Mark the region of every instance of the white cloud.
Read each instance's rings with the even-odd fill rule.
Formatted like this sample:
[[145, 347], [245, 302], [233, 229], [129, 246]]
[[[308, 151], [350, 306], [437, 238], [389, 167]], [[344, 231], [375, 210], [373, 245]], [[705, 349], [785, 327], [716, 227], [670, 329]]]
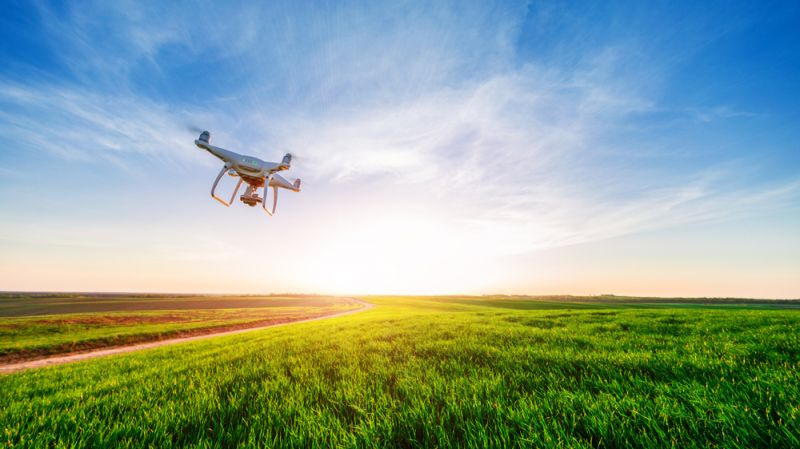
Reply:
[[[408, 202], [422, 201], [441, 211], [438, 224], [418, 227], [442, 235], [442, 222], [459, 240], [484, 255], [492, 256], [602, 239], [654, 228], [745, 213], [756, 205], [779, 205], [798, 196], [798, 183], [744, 186], [730, 182], [738, 168], [706, 164], [687, 171], [662, 170], [658, 153], [631, 164], [647, 143], [626, 141], [609, 148], [608, 135], [625, 129], [632, 115], [656, 110], [652, 69], [633, 51], [610, 46], [583, 56], [575, 66], [551, 67], [513, 62], [513, 44], [520, 16], [504, 12], [492, 14], [479, 7], [461, 14], [444, 7], [399, 12], [381, 5], [373, 14], [359, 14], [359, 8], [344, 7], [335, 11], [313, 11], [303, 17], [247, 7], [208, 27], [218, 12], [212, 5], [201, 5], [194, 14], [182, 14], [178, 5], [156, 13], [137, 3], [123, 10], [99, 8], [119, 32], [111, 47], [94, 41], [105, 28], [76, 7], [64, 18], [42, 11], [54, 35], [65, 39], [65, 56], [86, 85], [0, 82], [0, 132], [8, 139], [67, 158], [123, 163], [130, 155], [145, 155], [153, 161], [210, 161], [192, 148], [185, 123], [212, 124], [216, 142], [231, 149], [259, 154], [261, 144], [273, 151], [264, 158], [284, 150], [301, 154], [297, 167], [310, 184], [332, 192], [357, 183], [375, 192], [409, 188]], [[176, 46], [187, 60], [207, 59], [209, 78], [226, 73], [243, 78], [238, 91], [209, 98], [209, 108], [187, 107], [178, 98], [148, 98], [129, 88], [114, 90], [91, 84], [95, 77], [128, 86], [134, 69], [174, 62], [159, 57], [169, 46]], [[722, 109], [709, 111], [714, 118], [727, 119], [733, 111]], [[420, 238], [421, 245], [431, 245], [435, 238]]]
[[204, 160], [191, 144], [192, 133], [187, 130], [188, 116], [197, 119], [203, 116], [203, 112], [190, 114], [147, 99], [96, 93], [84, 88], [53, 85], [44, 83], [24, 84], [0, 80], [0, 133], [8, 140], [27, 151], [45, 151], [66, 159], [98, 163], [120, 162], [124, 166], [124, 158], [142, 154], [155, 162], [173, 163], [191, 160], [195, 161]]
[[[799, 195], [798, 183], [751, 186], [730, 185], [740, 166], [699, 166], [691, 172], [665, 173], [637, 163], [627, 167], [605, 159], [602, 150], [604, 133], [622, 128], [630, 114], [648, 111], [651, 102], [621, 88], [625, 81], [611, 82], [606, 73], [593, 67], [568, 75], [545, 71], [529, 66], [457, 88], [443, 88], [418, 98], [344, 113], [335, 109], [314, 116], [313, 122], [297, 116], [270, 122], [261, 118], [263, 125], [280, 134], [273, 138], [282, 147], [295, 149], [307, 155], [306, 169], [316, 180], [331, 179], [341, 182], [365, 183], [370, 189], [392, 186], [416, 186], [414, 192], [429, 190], [424, 199], [450, 211], [451, 226], [461, 227], [460, 235], [482, 254], [505, 254], [603, 239], [640, 231], [705, 220], [722, 219], [746, 212], [758, 203], [776, 204]], [[623, 154], [639, 151], [633, 144]]]

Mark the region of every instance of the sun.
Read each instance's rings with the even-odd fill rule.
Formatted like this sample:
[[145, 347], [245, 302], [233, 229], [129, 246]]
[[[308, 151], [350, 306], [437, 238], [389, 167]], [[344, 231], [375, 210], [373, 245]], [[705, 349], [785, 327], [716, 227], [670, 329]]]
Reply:
[[471, 291], [484, 286], [486, 278], [484, 272], [471, 249], [462, 244], [462, 240], [453, 234], [453, 230], [444, 224], [425, 217], [398, 214], [370, 220], [358, 221], [317, 250], [315, 260], [308, 263], [305, 278], [313, 282], [315, 290], [341, 294], [376, 294], [383, 293], [418, 294], [435, 294]]

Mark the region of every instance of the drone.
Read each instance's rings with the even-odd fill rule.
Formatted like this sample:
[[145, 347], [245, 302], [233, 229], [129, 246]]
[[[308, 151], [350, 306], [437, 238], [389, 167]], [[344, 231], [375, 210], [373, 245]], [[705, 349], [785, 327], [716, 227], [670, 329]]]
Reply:
[[[242, 155], [210, 144], [211, 137], [209, 131], [203, 131], [194, 142], [196, 146], [207, 151], [224, 162], [224, 165], [214, 181], [211, 191], [211, 197], [229, 208], [233, 202], [243, 182], [247, 183], [246, 189], [240, 200], [249, 206], [253, 207], [260, 203], [264, 211], [270, 216], [274, 214], [277, 204], [278, 188], [299, 192], [301, 182], [298, 178], [292, 183], [276, 173], [290, 168], [292, 157], [290, 153], [285, 154], [280, 163], [267, 162], [255, 157]], [[240, 178], [229, 200], [218, 197], [215, 192], [220, 180], [226, 172], [231, 176]], [[273, 192], [271, 209], [267, 207], [268, 188], [272, 187]], [[263, 187], [263, 197], [259, 197], [258, 190]]]

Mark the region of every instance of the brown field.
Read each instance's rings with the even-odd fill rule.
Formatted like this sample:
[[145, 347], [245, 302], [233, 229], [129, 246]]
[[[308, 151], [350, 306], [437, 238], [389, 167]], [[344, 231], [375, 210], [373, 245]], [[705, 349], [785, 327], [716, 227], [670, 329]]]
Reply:
[[177, 296], [87, 294], [2, 294], [0, 298], [0, 363], [8, 363], [92, 350], [259, 327], [321, 317], [357, 308], [359, 304], [347, 298], [319, 296]]

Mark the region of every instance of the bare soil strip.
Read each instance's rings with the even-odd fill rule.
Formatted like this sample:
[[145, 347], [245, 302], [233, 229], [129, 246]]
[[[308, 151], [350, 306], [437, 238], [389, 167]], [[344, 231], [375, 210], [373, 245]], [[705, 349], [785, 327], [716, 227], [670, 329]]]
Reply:
[[30, 369], [76, 362], [96, 358], [142, 350], [186, 342], [199, 340], [228, 335], [238, 334], [271, 327], [276, 327], [344, 316], [365, 311], [371, 308], [375, 305], [353, 298], [349, 299], [358, 303], [363, 307], [352, 310], [305, 319], [285, 322], [271, 322], [267, 324], [242, 329], [228, 330], [217, 332], [162, 340], [123, 346], [112, 347], [103, 349], [58, 355], [39, 359], [0, 365], [0, 375]]
[[226, 324], [212, 324], [206, 327], [201, 327], [185, 329], [178, 329], [157, 333], [125, 335], [64, 344], [42, 348], [29, 349], [8, 354], [0, 355], [0, 367], [10, 364], [36, 360], [63, 355], [84, 353], [102, 349], [106, 349], [160, 341], [173, 340], [179, 338], [213, 334], [243, 329], [266, 327], [272, 325], [283, 324], [321, 317], [326, 317], [334, 313], [330, 311], [322, 311], [318, 313], [309, 313], [292, 316], [277, 316], [238, 323]]

